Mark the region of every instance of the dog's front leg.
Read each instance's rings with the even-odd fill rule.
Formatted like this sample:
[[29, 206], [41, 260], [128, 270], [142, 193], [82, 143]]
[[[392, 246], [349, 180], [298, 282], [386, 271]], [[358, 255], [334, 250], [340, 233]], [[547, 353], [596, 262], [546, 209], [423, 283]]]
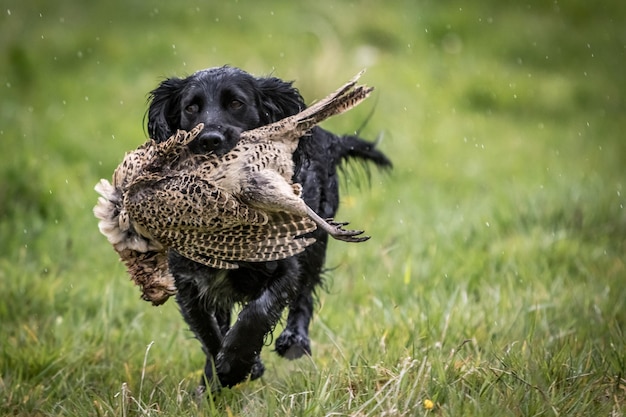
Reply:
[[207, 383], [211, 386], [213, 391], [219, 384], [214, 375], [215, 357], [221, 348], [222, 340], [222, 331], [213, 311], [211, 311], [203, 301], [198, 288], [192, 280], [178, 279], [176, 285], [178, 290], [176, 298], [182, 315], [190, 329], [201, 343], [206, 359], [204, 370], [204, 375], [200, 382], [199, 391], [201, 392], [206, 389]]
[[181, 314], [196, 338], [201, 342], [206, 358], [203, 377], [201, 378], [199, 390], [204, 391], [208, 382], [212, 390], [219, 388], [219, 382], [215, 376], [214, 370], [215, 364], [215, 358], [221, 348], [223, 337], [227, 331], [232, 305], [226, 303], [218, 304], [214, 303], [205, 290], [200, 287], [201, 284], [205, 285], [217, 279], [217, 271], [195, 263], [172, 251], [169, 256], [169, 267], [174, 277], [177, 290], [176, 298]]
[[298, 275], [297, 263], [293, 269], [289, 269], [273, 280], [262, 292], [260, 296], [246, 304], [240, 313], [235, 323], [225, 336], [222, 342], [222, 347], [216, 357], [216, 369], [219, 380], [222, 386], [232, 386], [242, 381], [250, 374], [253, 379], [261, 376], [263, 369], [259, 357], [266, 335], [271, 332], [280, 318], [283, 310], [299, 294]]

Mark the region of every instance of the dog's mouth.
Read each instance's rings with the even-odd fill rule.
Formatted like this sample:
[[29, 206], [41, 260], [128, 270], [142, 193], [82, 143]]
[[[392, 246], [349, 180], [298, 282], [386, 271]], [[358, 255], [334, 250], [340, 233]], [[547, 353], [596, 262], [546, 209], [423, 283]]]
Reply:
[[241, 132], [241, 130], [230, 127], [214, 126], [207, 126], [200, 133], [189, 145], [190, 151], [195, 154], [214, 154], [220, 156], [225, 154], [234, 148], [239, 140]]

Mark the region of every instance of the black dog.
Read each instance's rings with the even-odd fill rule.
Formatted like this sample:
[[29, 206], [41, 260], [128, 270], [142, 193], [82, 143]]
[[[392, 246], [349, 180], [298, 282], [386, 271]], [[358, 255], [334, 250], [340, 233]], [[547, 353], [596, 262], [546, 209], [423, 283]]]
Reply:
[[[189, 260], [171, 250], [169, 257], [170, 269], [176, 281], [177, 300], [183, 316], [192, 331], [201, 342], [207, 358], [201, 388], [208, 382], [214, 387], [235, 385], [249, 376], [253, 379], [260, 377], [264, 369], [259, 357], [266, 335], [272, 331], [287, 306], [289, 311], [286, 327], [275, 343], [276, 353], [291, 360], [311, 352], [308, 330], [313, 311], [314, 290], [321, 281], [328, 236], [323, 231], [312, 232], [317, 241], [300, 255], [279, 261], [263, 263], [242, 263], [234, 270], [216, 270]], [[171, 78], [164, 81], [150, 93], [147, 125], [150, 138], [163, 142], [178, 129], [188, 130], [203, 122], [205, 128], [191, 145], [194, 152], [226, 153], [237, 143], [240, 133], [293, 115], [306, 107], [300, 93], [289, 83], [273, 77], [257, 78], [237, 68], [219, 67], [200, 71], [184, 79]], [[308, 136], [301, 139], [294, 155], [295, 181], [303, 186], [303, 197], [307, 204], [323, 218], [334, 218], [339, 204], [337, 168], [343, 160], [354, 158], [372, 162], [380, 167], [391, 167], [391, 162], [372, 144], [352, 135], [338, 136], [316, 126]], [[236, 302], [244, 305], [236, 321], [231, 328], [231, 312]]]

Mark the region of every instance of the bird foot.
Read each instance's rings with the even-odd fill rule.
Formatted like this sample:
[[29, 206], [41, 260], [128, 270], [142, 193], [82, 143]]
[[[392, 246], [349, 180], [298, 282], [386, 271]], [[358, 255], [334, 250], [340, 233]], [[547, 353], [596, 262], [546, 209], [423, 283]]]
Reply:
[[335, 239], [348, 242], [362, 242], [368, 240], [370, 236], [358, 236], [365, 232], [361, 230], [347, 230], [342, 227], [348, 225], [348, 222], [338, 222], [331, 218], [323, 219], [307, 205], [305, 205], [307, 213], [312, 220], [323, 230], [330, 234]]
[[371, 237], [367, 236], [358, 236], [365, 232], [362, 230], [356, 230], [344, 229], [342, 228], [350, 223], [348, 222], [338, 222], [331, 218], [326, 220], [326, 222], [329, 227], [328, 233], [335, 239], [347, 242], [353, 242], [355, 243], [367, 241]]

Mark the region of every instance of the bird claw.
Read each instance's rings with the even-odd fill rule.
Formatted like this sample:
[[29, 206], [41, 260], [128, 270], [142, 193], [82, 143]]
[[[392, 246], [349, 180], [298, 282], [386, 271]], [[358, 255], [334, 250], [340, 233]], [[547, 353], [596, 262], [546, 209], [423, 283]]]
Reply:
[[336, 221], [332, 218], [327, 218], [326, 221], [329, 225], [334, 226], [341, 228], [341, 226], [345, 226], [349, 224], [349, 222], [338, 222]]
[[332, 237], [338, 240], [355, 243], [367, 241], [371, 237], [367, 236], [358, 236], [365, 232], [362, 230], [346, 230], [341, 227], [349, 224], [349, 222], [338, 222], [331, 219], [326, 219], [328, 224], [333, 230], [329, 232]]

